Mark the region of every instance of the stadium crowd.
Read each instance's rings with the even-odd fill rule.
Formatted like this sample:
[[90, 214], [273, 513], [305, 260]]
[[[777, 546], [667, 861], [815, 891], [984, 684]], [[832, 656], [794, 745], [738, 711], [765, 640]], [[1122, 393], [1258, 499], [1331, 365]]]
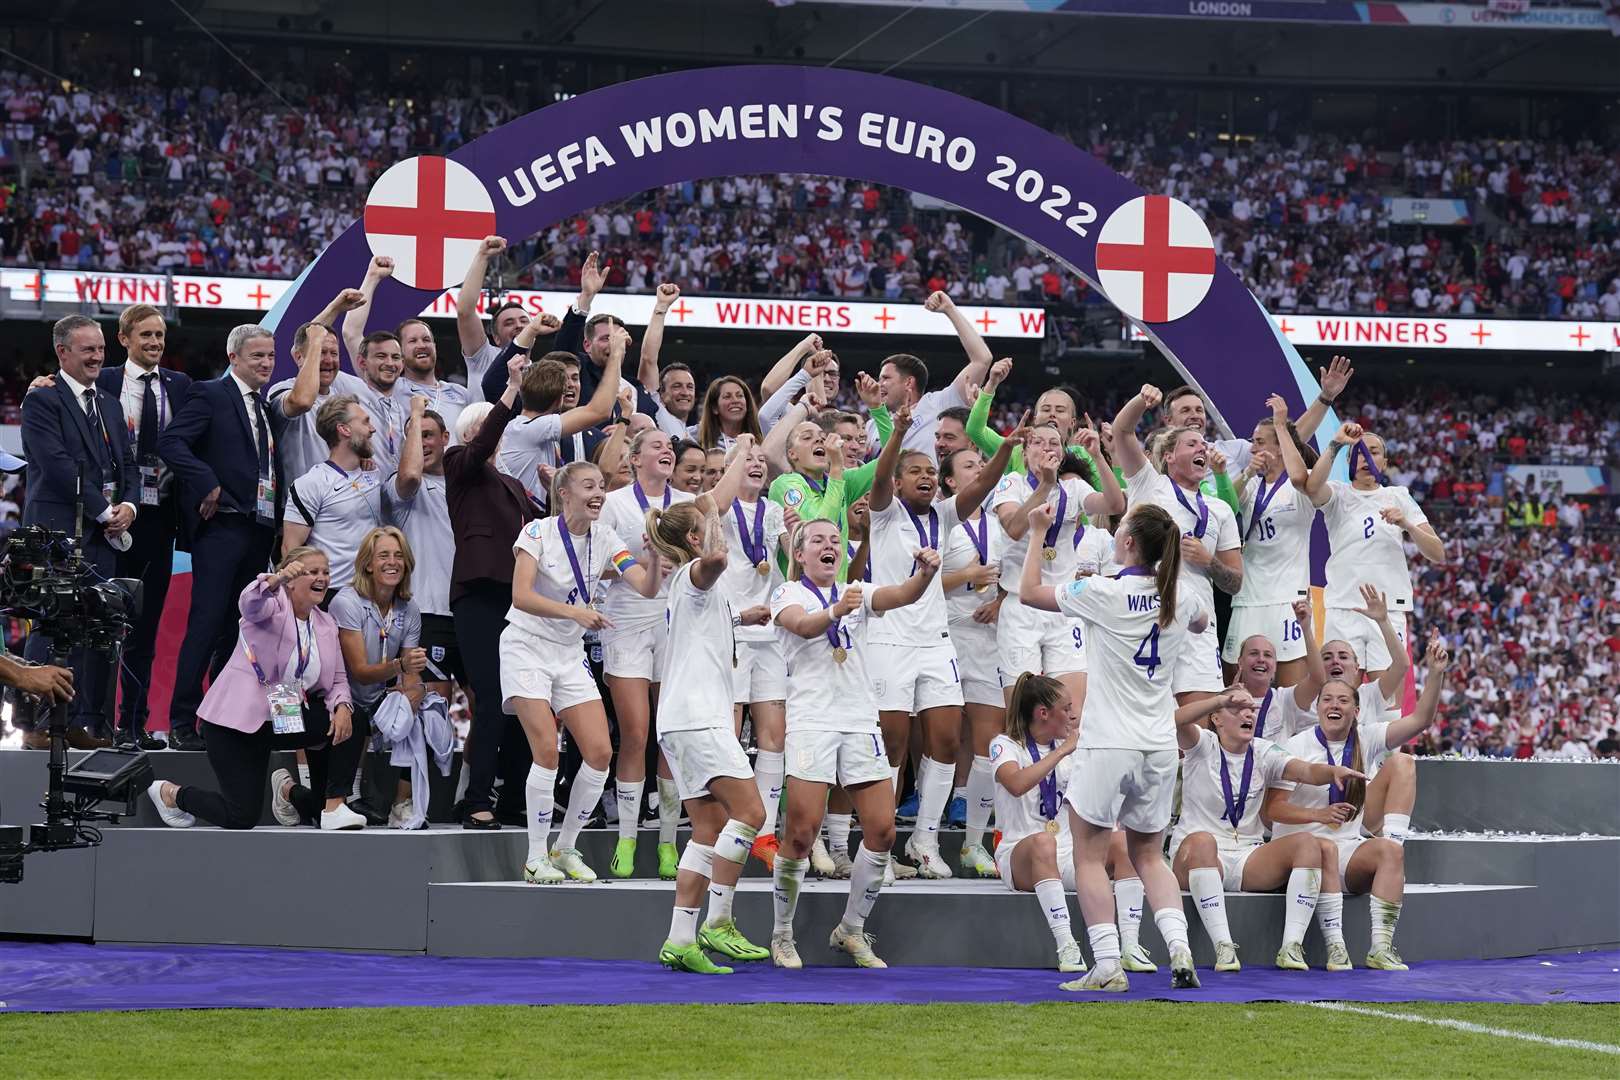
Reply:
[[[1033, 116], [1145, 188], [1181, 197], [1205, 215], [1223, 255], [1272, 311], [1487, 315], [1620, 320], [1620, 236], [1613, 209], [1620, 201], [1620, 157], [1591, 141], [1475, 139], [1382, 146], [1324, 134], [1274, 132], [1237, 142], [1165, 118], [1134, 128], [1059, 113]], [[367, 187], [389, 164], [409, 155], [448, 152], [519, 112], [508, 100], [459, 88], [407, 98], [389, 96], [351, 71], [324, 72], [312, 83], [280, 82], [275, 97], [262, 88], [130, 79], [123, 71], [99, 70], [95, 89], [49, 85], [30, 72], [0, 67], [6, 160], [0, 174], [0, 261], [30, 266], [292, 277], [359, 215]], [[508, 286], [573, 287], [587, 251], [602, 251], [612, 288], [645, 292], [665, 280], [695, 291], [921, 300], [935, 290], [978, 301], [1076, 305], [1101, 302], [1085, 285], [1021, 241], [945, 208], [919, 209], [903, 191], [825, 176], [776, 175], [687, 183], [645, 193], [564, 223], [513, 249]], [[1394, 196], [1464, 199], [1468, 223], [1442, 228], [1392, 223], [1384, 199]]]

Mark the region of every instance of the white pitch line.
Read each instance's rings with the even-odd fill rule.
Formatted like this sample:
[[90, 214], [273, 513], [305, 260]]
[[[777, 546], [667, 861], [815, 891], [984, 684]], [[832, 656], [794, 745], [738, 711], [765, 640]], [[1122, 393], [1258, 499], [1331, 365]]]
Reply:
[[1620, 1055], [1620, 1046], [1577, 1039], [1559, 1038], [1502, 1028], [1492, 1027], [1465, 1021], [1407, 1013], [1390, 1012], [1338, 1002], [1308, 1002], [1311, 1006], [1327, 1010], [1433, 1025], [1473, 1033], [1513, 1039], [1557, 1047]]

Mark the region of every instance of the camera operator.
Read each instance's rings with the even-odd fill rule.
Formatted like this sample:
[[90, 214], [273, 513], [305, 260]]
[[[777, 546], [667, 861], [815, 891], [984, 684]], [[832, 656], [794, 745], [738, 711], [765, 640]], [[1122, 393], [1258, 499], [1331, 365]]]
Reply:
[[[126, 426], [119, 398], [98, 387], [97, 381], [105, 356], [105, 338], [98, 324], [83, 315], [70, 315], [55, 323], [51, 337], [60, 368], [54, 384], [27, 392], [22, 403], [22, 441], [28, 464], [23, 523], [71, 533], [82, 524], [82, 557], [103, 580], [117, 573], [117, 550], [129, 547], [129, 530], [136, 519], [140, 477], [131, 460]], [[110, 732], [103, 708], [111, 680], [108, 659], [78, 648], [69, 655], [83, 692], [75, 696], [68, 737], [70, 746], [81, 749], [110, 745]], [[34, 661], [45, 659], [50, 645], [40, 633], [31, 634], [24, 654]], [[42, 749], [48, 745], [43, 729], [25, 735], [25, 746]], [[24, 718], [18, 725], [39, 727], [37, 722]]]
[[0, 651], [0, 685], [8, 686], [50, 704], [72, 701], [74, 694], [72, 672], [65, 668], [48, 665], [35, 666], [19, 662], [10, 655]]

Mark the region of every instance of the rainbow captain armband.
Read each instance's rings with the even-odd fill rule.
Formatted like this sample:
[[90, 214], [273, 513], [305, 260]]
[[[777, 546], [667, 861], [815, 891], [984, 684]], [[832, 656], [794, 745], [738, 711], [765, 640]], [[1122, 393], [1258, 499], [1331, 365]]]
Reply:
[[622, 575], [626, 570], [636, 565], [636, 560], [627, 549], [622, 549], [610, 557], [609, 562], [616, 572]]

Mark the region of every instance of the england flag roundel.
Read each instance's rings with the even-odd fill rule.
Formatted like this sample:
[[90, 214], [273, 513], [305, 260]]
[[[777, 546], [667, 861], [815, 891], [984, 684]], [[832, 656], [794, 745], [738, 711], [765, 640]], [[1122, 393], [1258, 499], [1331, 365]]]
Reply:
[[437, 291], [461, 282], [484, 236], [496, 234], [496, 217], [489, 192], [470, 170], [453, 160], [436, 156], [417, 156], [394, 164], [377, 179], [367, 198], [363, 219], [368, 246], [373, 254], [394, 259], [394, 277], [410, 287]]
[[1148, 195], [1132, 199], [1115, 210], [1102, 225], [1095, 250], [1099, 284], [1110, 301], [1119, 311], [1140, 322], [1159, 323], [1174, 321], [1194, 311], [1212, 286], [1216, 260], [1213, 241], [1206, 225], [1189, 205], [1164, 195]]

